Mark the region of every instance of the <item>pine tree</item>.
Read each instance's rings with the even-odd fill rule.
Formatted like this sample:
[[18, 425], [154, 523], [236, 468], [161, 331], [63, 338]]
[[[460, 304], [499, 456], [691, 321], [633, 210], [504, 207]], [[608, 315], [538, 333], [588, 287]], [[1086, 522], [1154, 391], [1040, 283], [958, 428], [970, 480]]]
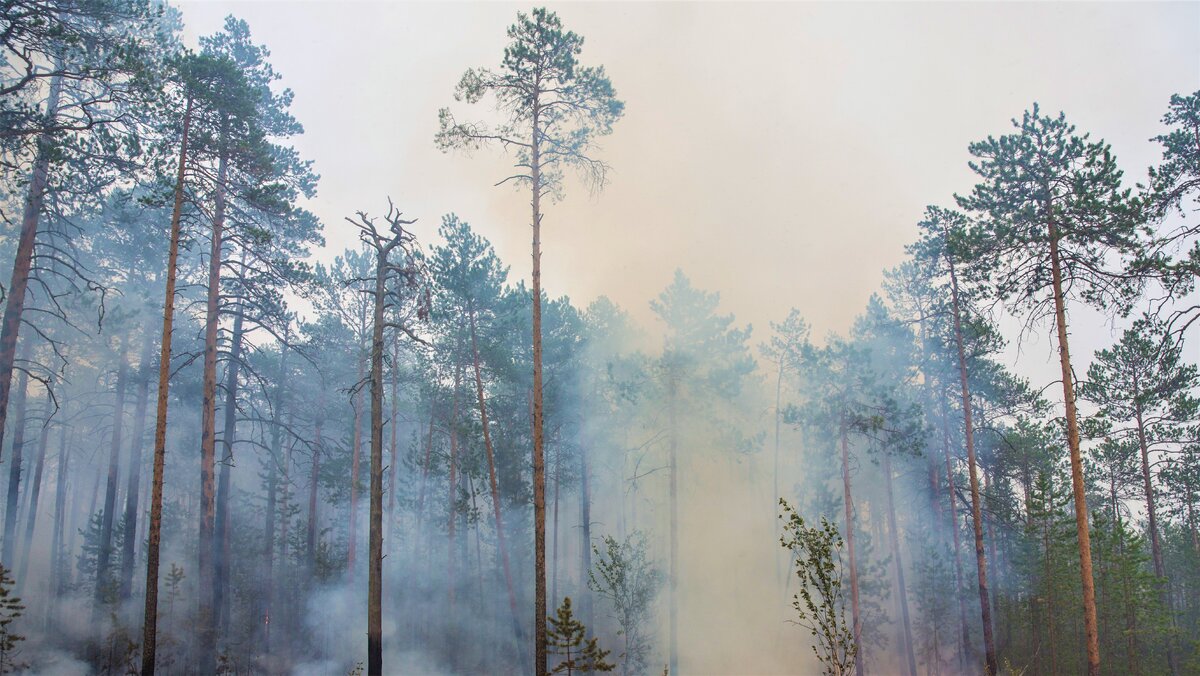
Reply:
[[548, 618], [547, 641], [548, 654], [560, 657], [562, 661], [549, 672], [570, 674], [579, 673], [607, 672], [613, 670], [615, 666], [604, 661], [610, 651], [599, 648], [596, 637], [586, 638], [587, 631], [585, 626], [574, 617], [570, 597], [565, 597], [563, 602], [556, 611], [556, 616]]
[[16, 661], [19, 644], [24, 640], [24, 636], [16, 633], [12, 625], [20, 617], [25, 607], [22, 603], [20, 598], [13, 594], [14, 582], [6, 568], [0, 565], [0, 674], [21, 671], [25, 666]]

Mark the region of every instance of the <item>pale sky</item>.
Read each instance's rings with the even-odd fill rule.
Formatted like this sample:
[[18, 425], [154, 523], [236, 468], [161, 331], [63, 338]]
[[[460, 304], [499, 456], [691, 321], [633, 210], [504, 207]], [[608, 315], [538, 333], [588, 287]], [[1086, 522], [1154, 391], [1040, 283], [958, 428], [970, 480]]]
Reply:
[[[613, 168], [610, 185], [598, 196], [569, 183], [565, 201], [549, 208], [544, 221], [544, 284], [552, 295], [568, 294], [579, 306], [604, 293], [648, 325], [648, 304], [680, 266], [702, 288], [720, 291], [725, 309], [754, 326], [757, 340], [794, 305], [815, 325], [817, 335], [846, 328], [880, 284], [882, 271], [901, 262], [926, 203], [950, 204], [952, 193], [971, 189], [967, 143], [1011, 130], [1009, 122], [1037, 100], [1048, 113], [1062, 111], [1082, 130], [1109, 141], [1132, 184], [1159, 156], [1154, 137], [1171, 94], [1200, 90], [1200, 3], [883, 3], [551, 3], [568, 28], [586, 37], [581, 62], [604, 65], [627, 111], [599, 153]], [[326, 223], [327, 259], [354, 243], [355, 231], [341, 219], [359, 209], [380, 213], [389, 194], [417, 223], [419, 237], [430, 242], [442, 215], [454, 211], [490, 239], [516, 279], [529, 277], [528, 194], [492, 184], [507, 175], [511, 161], [498, 149], [469, 156], [440, 153], [433, 144], [438, 108], [452, 104], [453, 87], [466, 67], [498, 66], [516, 12], [534, 6], [508, 3], [256, 2], [181, 2], [189, 42], [218, 29], [227, 13], [244, 18], [295, 95], [294, 113], [307, 129], [294, 143], [322, 175], [318, 196], [309, 206]], [[1108, 328], [1077, 326], [1083, 355], [1110, 342]]]

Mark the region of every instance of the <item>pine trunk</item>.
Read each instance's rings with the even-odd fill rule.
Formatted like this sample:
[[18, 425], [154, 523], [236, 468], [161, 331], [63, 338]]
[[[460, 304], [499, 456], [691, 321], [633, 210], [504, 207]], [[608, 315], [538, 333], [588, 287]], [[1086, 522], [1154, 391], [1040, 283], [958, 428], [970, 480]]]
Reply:
[[35, 466], [33, 479], [29, 489], [29, 502], [27, 510], [27, 520], [22, 551], [20, 573], [17, 578], [22, 587], [26, 581], [30, 553], [34, 540], [36, 521], [49, 434], [49, 420], [51, 400], [48, 390], [43, 406], [43, 420], [39, 435], [38, 451]]
[[678, 572], [679, 562], [678, 549], [678, 517], [677, 408], [677, 385], [672, 375], [668, 388], [669, 444], [669, 575], [669, 655], [668, 672], [674, 676], [678, 676]]
[[129, 465], [124, 514], [125, 529], [122, 545], [121, 572], [119, 594], [122, 603], [131, 597], [133, 575], [138, 539], [139, 491], [142, 479], [142, 450], [144, 443], [146, 417], [153, 348], [150, 331], [145, 330], [143, 345], [138, 372], [136, 397], [129, 452]]
[[57, 464], [53, 534], [52, 539], [51, 589], [55, 600], [63, 597], [67, 591], [67, 568], [68, 554], [65, 550], [64, 535], [66, 501], [68, 490], [67, 478], [69, 474], [69, 450], [67, 441], [68, 433], [64, 424], [60, 432], [60, 445]]
[[978, 578], [978, 594], [980, 600], [986, 671], [989, 676], [994, 676], [999, 673], [993, 634], [982, 518], [982, 514], [974, 439], [974, 426], [972, 420], [972, 405], [968, 377], [967, 362], [961, 321], [962, 309], [960, 305], [957, 278], [955, 267], [952, 260], [949, 265], [954, 317], [954, 332], [957, 351], [969, 475], [970, 490], [972, 505], [972, 519]]
[[481, 367], [474, 310], [472, 306], [468, 311], [476, 389], [489, 472], [489, 486], [491, 494], [498, 546], [512, 614], [515, 634], [519, 642], [523, 641], [519, 614], [501, 513], [501, 503], [497, 478], [494, 449], [491, 438], [489, 421], [483, 389]]
[[192, 101], [189, 96], [185, 111], [173, 210], [171, 222], [162, 333], [160, 341], [160, 357], [158, 367], [158, 384], [156, 398], [156, 422], [149, 526], [141, 672], [143, 676], [151, 676], [155, 670], [157, 625], [157, 608], [163, 487], [168, 399], [177, 263], [181, 228], [180, 224], [184, 193], [188, 143], [192, 113]]
[[901, 613], [905, 652], [909, 672], [909, 676], [916, 676], [917, 670], [913, 644], [913, 640], [903, 562], [901, 555], [892, 483], [893, 476], [890, 456], [885, 453], [883, 459], [883, 467], [888, 515], [888, 523], [890, 544], [896, 575], [898, 596]]
[[370, 364], [370, 397], [371, 401], [370, 422], [370, 471], [368, 569], [368, 675], [373, 676], [382, 675], [382, 618], [381, 601], [382, 597], [383, 519], [383, 392], [384, 314], [386, 287], [387, 249], [380, 252], [376, 271]]
[[[15, 400], [15, 420], [16, 424], [11, 451], [8, 487], [4, 522], [2, 562], [5, 569], [13, 570], [16, 557], [16, 537], [19, 496], [25, 439], [27, 410], [28, 374], [25, 370], [21, 370]], [[23, 345], [21, 361], [28, 361], [30, 351], [29, 344]]]
[[[531, 158], [532, 208], [532, 269], [531, 282], [532, 304], [533, 410], [533, 446], [532, 459], [535, 527], [534, 532], [535, 556], [535, 676], [547, 676], [547, 614], [546, 581], [546, 519], [544, 451], [544, 427], [541, 296], [541, 209], [540, 108], [535, 99], [532, 117]], [[672, 675], [678, 674], [672, 666]]]
[[101, 538], [98, 551], [94, 594], [93, 621], [97, 620], [99, 609], [105, 602], [105, 594], [109, 585], [109, 571], [112, 549], [112, 534], [114, 525], [119, 474], [119, 454], [121, 445], [126, 389], [128, 373], [127, 338], [123, 340], [118, 358], [119, 363], [115, 390], [112, 428], [102, 521]]
[[1057, 228], [1052, 219], [1047, 222], [1050, 247], [1054, 304], [1070, 456], [1071, 472], [1082, 585], [1082, 605], [1085, 633], [1088, 676], [1100, 676], [1100, 660], [1096, 613], [1095, 597], [1086, 496], [1080, 449], [1080, 436], [1075, 397], [1073, 373], [1070, 361], [1067, 329]]
[[855, 541], [855, 519], [849, 463], [848, 432], [844, 422], [840, 431], [841, 454], [844, 496], [845, 530], [851, 591], [852, 625], [852, 638], [856, 654], [854, 662], [857, 676], [863, 676], [864, 670], [861, 639], [862, 627], [860, 605], [858, 571]]
[[213, 554], [215, 579], [213, 605], [221, 636], [227, 633], [230, 619], [230, 605], [228, 601], [230, 542], [230, 510], [229, 506], [232, 483], [231, 471], [234, 463], [234, 446], [236, 442], [238, 385], [244, 336], [244, 307], [240, 303], [236, 307], [226, 374], [222, 440], [223, 451], [216, 501], [215, 528], [215, 542]]
[[[16, 350], [32, 263], [37, 231], [49, 180], [49, 171], [52, 152], [50, 136], [45, 134], [40, 137], [24, 205], [11, 280], [8, 288], [4, 314], [0, 328], [0, 448], [2, 448], [7, 419], [10, 392], [15, 364]], [[47, 118], [53, 119], [57, 114], [63, 78], [56, 76], [51, 79], [46, 105]], [[6, 546], [5, 567], [10, 566]]]

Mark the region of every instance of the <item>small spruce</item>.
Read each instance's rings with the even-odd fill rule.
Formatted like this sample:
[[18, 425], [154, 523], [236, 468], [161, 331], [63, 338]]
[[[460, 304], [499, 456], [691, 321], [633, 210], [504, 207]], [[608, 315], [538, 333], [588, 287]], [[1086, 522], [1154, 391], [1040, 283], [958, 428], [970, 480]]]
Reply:
[[549, 622], [547, 641], [549, 654], [559, 656], [563, 660], [550, 672], [571, 675], [577, 673], [608, 672], [613, 670], [615, 666], [604, 661], [610, 651], [598, 647], [597, 638], [586, 639], [586, 627], [574, 617], [570, 597], [565, 597], [561, 606], [557, 609], [555, 617], [548, 618]]

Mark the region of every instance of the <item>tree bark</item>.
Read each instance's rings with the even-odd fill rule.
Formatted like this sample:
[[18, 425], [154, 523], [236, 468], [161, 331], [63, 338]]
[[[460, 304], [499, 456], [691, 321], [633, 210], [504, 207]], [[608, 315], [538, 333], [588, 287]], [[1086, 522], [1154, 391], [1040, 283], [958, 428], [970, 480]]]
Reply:
[[1065, 407], [1077, 534], [1081, 569], [1083, 618], [1085, 632], [1088, 676], [1100, 676], [1100, 662], [1093, 574], [1085, 488], [1080, 450], [1080, 436], [1077, 414], [1073, 375], [1069, 354], [1068, 334], [1062, 285], [1062, 275], [1059, 248], [1059, 235], [1054, 221], [1051, 217], [1047, 223], [1049, 236], [1054, 305]]
[[[270, 456], [268, 460], [268, 501], [264, 535], [265, 543], [264, 555], [266, 572], [264, 579], [265, 590], [261, 612], [263, 621], [264, 651], [267, 655], [271, 655], [271, 614], [275, 598], [276, 581], [274, 572], [276, 501], [276, 465], [280, 458], [282, 446], [282, 418], [286, 402], [286, 384], [288, 346], [285, 341], [280, 347], [280, 362], [278, 378], [275, 390], [275, 403], [272, 413], [272, 429], [270, 439]], [[286, 547], [287, 502], [285, 497], [283, 509], [283, 542]], [[288, 463], [284, 462], [285, 479], [284, 486], [286, 492], [287, 483], [286, 476]]]
[[384, 314], [389, 248], [379, 251], [375, 282], [373, 323], [372, 330], [370, 386], [371, 409], [370, 416], [370, 463], [368, 597], [368, 674], [375, 676], [382, 675], [382, 621], [381, 600], [382, 596], [383, 508], [382, 500], [383, 484], [383, 390]]
[[[353, 406], [354, 412], [352, 438], [352, 449], [351, 478], [349, 508], [347, 570], [351, 580], [354, 576], [356, 556], [357, 528], [358, 484], [360, 476], [360, 458], [362, 411], [360, 388], [355, 391], [353, 397], [354, 401]], [[360, 358], [358, 365], [356, 388], [361, 384], [363, 377], [363, 364]]]
[[961, 321], [962, 310], [960, 303], [956, 271], [953, 261], [948, 261], [949, 265], [954, 316], [954, 330], [958, 361], [968, 464], [974, 538], [978, 578], [978, 592], [980, 601], [986, 670], [989, 676], [999, 674], [993, 633], [982, 520], [982, 515], [972, 419], [972, 406], [963, 333]]
[[53, 534], [52, 535], [52, 553], [51, 588], [54, 599], [62, 598], [67, 592], [66, 568], [67, 554], [64, 548], [64, 534], [67, 488], [67, 480], [69, 469], [69, 450], [67, 440], [68, 435], [67, 428], [63, 425], [60, 431], [60, 443], [57, 464]]
[[947, 491], [949, 499], [949, 524], [952, 536], [956, 579], [955, 594], [959, 606], [961, 642], [960, 647], [960, 666], [964, 666], [970, 654], [970, 641], [966, 605], [962, 595], [964, 585], [960, 550], [961, 552], [956, 502], [956, 495], [952, 462], [949, 445], [948, 412], [947, 408], [943, 402], [943, 450], [947, 480]]
[[322, 451], [322, 433], [323, 413], [325, 404], [324, 397], [324, 379], [322, 378], [322, 390], [318, 397], [318, 401], [314, 424], [314, 440], [312, 454], [308, 502], [308, 516], [306, 538], [306, 556], [308, 563], [310, 577], [316, 574], [316, 563], [317, 517], [320, 462], [320, 455]]
[[216, 576], [214, 553], [219, 545], [215, 535], [215, 444], [215, 414], [217, 391], [217, 347], [220, 312], [220, 279], [226, 204], [225, 183], [227, 176], [227, 158], [223, 149], [218, 164], [208, 277], [203, 368], [200, 481], [200, 516], [198, 554], [198, 667], [201, 672], [210, 673], [216, 669]]
[[184, 193], [188, 146], [193, 104], [189, 95], [184, 116], [170, 233], [162, 332], [161, 338], [156, 407], [156, 421], [148, 546], [141, 672], [143, 676], [150, 676], [155, 672], [160, 542], [168, 399], [177, 263], [181, 229], [180, 224]]
[[[3, 444], [18, 338], [36, 241], [36, 235], [48, 185], [52, 140], [47, 133], [39, 137], [37, 150], [24, 206], [11, 280], [8, 288], [5, 309], [0, 330], [0, 449]], [[56, 76], [51, 79], [46, 105], [47, 117], [52, 118], [57, 115], [63, 78]], [[11, 563], [6, 553], [5, 566], [9, 568]]]
[[[547, 676], [547, 621], [545, 533], [546, 529], [545, 498], [544, 437], [541, 290], [541, 244], [540, 227], [542, 218], [540, 200], [542, 188], [540, 158], [540, 107], [535, 97], [532, 115], [531, 155], [530, 160], [532, 192], [532, 269], [531, 282], [532, 304], [533, 412], [533, 446], [532, 459], [535, 527], [534, 532], [535, 554], [535, 676]], [[670, 671], [673, 676], [677, 674], [674, 662]]]

